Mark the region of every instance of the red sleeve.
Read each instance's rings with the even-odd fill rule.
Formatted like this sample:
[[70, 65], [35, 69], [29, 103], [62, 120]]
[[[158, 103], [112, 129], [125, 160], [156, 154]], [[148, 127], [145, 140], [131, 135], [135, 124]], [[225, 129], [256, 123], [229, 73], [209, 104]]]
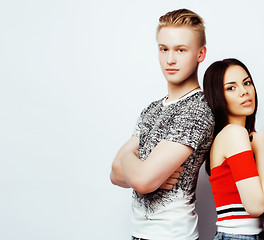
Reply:
[[230, 170], [235, 182], [245, 179], [257, 176], [259, 176], [256, 166], [254, 157], [252, 149], [247, 151], [241, 152], [237, 154], [230, 156], [232, 157], [227, 158], [227, 164], [230, 168]]

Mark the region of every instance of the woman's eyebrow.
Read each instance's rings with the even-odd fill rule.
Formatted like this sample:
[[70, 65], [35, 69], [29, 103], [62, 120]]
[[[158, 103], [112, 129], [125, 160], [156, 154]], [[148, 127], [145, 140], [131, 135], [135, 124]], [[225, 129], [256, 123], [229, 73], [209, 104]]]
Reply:
[[228, 82], [224, 84], [224, 86], [228, 84], [236, 84], [236, 82]]
[[247, 76], [247, 77], [243, 79], [243, 82], [249, 78], [249, 76]]
[[[236, 84], [236, 82], [228, 82], [224, 84], [224, 86], [228, 84]], [[249, 76], [248, 76], [241, 81], [243, 82], [249, 78]]]

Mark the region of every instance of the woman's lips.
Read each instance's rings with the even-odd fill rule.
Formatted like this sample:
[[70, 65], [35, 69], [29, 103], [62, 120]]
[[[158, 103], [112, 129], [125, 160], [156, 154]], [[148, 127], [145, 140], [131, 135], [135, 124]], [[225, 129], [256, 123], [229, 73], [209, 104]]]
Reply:
[[252, 104], [252, 100], [249, 99], [241, 103], [242, 106], [250, 106]]

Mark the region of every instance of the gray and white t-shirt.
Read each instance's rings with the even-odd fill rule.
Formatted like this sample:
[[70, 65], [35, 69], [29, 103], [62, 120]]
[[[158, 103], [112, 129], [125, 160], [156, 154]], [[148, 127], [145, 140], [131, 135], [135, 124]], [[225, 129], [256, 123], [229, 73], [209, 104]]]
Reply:
[[212, 143], [213, 137], [214, 120], [213, 115], [201, 91], [189, 94], [185, 97], [169, 104], [165, 102], [166, 97], [152, 103], [142, 111], [133, 134], [135, 136], [139, 136], [139, 159], [145, 160], [158, 143], [162, 140], [172, 141], [192, 147], [194, 150], [187, 160], [182, 164], [183, 170], [179, 179], [173, 190], [166, 190], [158, 189], [152, 193], [144, 194], [140, 194], [134, 191], [132, 206], [133, 210], [132, 221], [132, 232], [133, 236], [153, 240], [173, 240], [177, 239], [192, 240], [198, 238], [197, 225], [197, 215], [194, 211], [195, 195], [195, 191], [199, 170]]

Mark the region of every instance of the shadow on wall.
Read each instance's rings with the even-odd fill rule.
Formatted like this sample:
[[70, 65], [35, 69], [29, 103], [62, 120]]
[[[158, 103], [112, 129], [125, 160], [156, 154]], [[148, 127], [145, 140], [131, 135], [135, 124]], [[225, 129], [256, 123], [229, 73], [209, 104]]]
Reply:
[[197, 199], [196, 206], [196, 210], [199, 216], [199, 220], [198, 225], [199, 230], [200, 240], [211, 240], [214, 238], [216, 231], [216, 226], [215, 224], [217, 220], [217, 216], [214, 203], [213, 196], [211, 191], [211, 187], [210, 183], [208, 179], [208, 175], [205, 170], [205, 165], [203, 164], [200, 169], [200, 171], [197, 186], [196, 195]]

